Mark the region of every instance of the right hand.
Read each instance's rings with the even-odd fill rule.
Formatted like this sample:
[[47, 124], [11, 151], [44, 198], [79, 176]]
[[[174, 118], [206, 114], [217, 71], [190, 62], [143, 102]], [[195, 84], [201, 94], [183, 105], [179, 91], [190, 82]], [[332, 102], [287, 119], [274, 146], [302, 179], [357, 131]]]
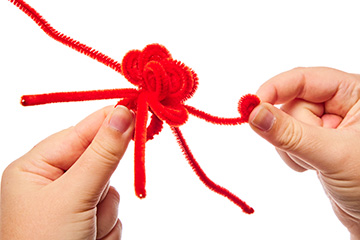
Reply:
[[[250, 115], [249, 123], [255, 132], [275, 146], [282, 159], [293, 169], [297, 171], [304, 171], [311, 168], [316, 171], [337, 216], [350, 232], [352, 239], [360, 239], [360, 100], [360, 75], [347, 73], [331, 68], [318, 68], [298, 68], [279, 74], [262, 85], [257, 93], [262, 102]], [[281, 110], [273, 106], [275, 104], [283, 104]]]

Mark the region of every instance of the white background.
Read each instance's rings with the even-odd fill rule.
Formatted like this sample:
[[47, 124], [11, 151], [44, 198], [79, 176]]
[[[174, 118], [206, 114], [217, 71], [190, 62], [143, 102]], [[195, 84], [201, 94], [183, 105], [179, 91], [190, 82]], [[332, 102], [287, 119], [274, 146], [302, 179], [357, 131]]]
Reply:
[[[192, 0], [176, 1], [114, 1], [29, 0], [28, 3], [44, 16], [56, 29], [120, 61], [127, 51], [134, 49], [142, 49], [145, 45], [156, 42], [165, 45], [174, 57], [192, 68], [198, 73], [200, 80], [198, 91], [187, 103], [212, 114], [230, 117], [237, 116], [237, 101], [243, 94], [255, 92], [262, 83], [278, 73], [300, 66], [325, 66], [337, 68], [349, 72], [359, 72], [360, 40], [360, 18], [358, 1], [305, 0], [299, 1], [228, 1], [196, 1]], [[226, 199], [208, 190], [197, 178], [188, 165], [168, 127], [157, 137], [146, 145], [147, 187], [148, 195], [144, 200], [137, 199], [133, 190], [133, 141], [112, 179], [112, 183], [121, 194], [120, 217], [124, 225], [123, 239], [229, 239], [348, 239], [348, 233], [335, 216], [314, 172], [297, 173], [288, 168], [280, 159], [271, 145], [259, 137], [246, 125], [231, 127], [211, 125], [191, 116], [186, 125], [181, 128], [195, 156], [210, 178], [234, 192], [255, 208], [255, 214], [248, 216]], [[115, 104], [116, 100], [79, 103], [64, 103], [23, 108], [19, 103], [20, 95], [50, 92], [130, 87], [130, 85], [122, 76], [111, 69], [55, 41], [42, 32], [33, 21], [8, 1], [0, 1], [0, 137], [0, 168], [1, 172], [9, 163], [25, 153], [38, 142], [49, 135], [74, 124], [101, 107]]]

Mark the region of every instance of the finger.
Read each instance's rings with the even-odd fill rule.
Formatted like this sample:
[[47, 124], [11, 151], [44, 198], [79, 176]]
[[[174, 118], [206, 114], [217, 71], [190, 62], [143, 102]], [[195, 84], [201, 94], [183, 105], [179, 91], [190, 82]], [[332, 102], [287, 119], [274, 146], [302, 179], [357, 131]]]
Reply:
[[341, 136], [338, 131], [332, 129], [328, 129], [303, 123], [297, 120], [271, 105], [266, 103], [261, 103], [250, 115], [250, 125], [252, 129], [265, 139], [281, 150], [300, 159], [312, 167], [321, 171], [327, 172], [331, 172], [339, 168], [341, 164], [338, 160], [343, 153], [341, 150], [343, 146], [337, 141]]
[[122, 232], [122, 225], [120, 220], [118, 219], [115, 226], [114, 227], [108, 235], [101, 239], [104, 240], [121, 240]]
[[102, 124], [107, 115], [112, 111], [113, 107], [106, 107], [90, 115], [75, 126], [52, 135], [35, 146], [22, 160], [28, 161], [28, 160], [44, 162], [43, 163], [33, 164], [39, 167], [38, 171], [42, 171], [45, 175], [46, 171], [46, 168], [53, 168], [61, 170], [61, 175], [64, 171], [68, 170], [81, 155], [92, 141]]
[[315, 103], [311, 103], [300, 99], [295, 99], [281, 106], [281, 110], [282, 110], [296, 119], [302, 122], [312, 125], [321, 126], [327, 128], [336, 128], [339, 126], [343, 119], [340, 115], [332, 114], [325, 113], [324, 104]]
[[92, 200], [96, 197], [100, 197], [101, 194], [106, 184], [115, 170], [126, 149], [129, 142], [132, 136], [134, 127], [134, 116], [128, 109], [122, 106], [118, 106], [106, 118], [94, 139], [86, 150], [74, 164], [63, 176], [62, 180], [64, 185], [72, 187], [72, 194], [78, 196], [80, 192], [84, 193], [85, 200]]
[[103, 200], [98, 204], [97, 209], [97, 238], [102, 238], [108, 235], [115, 226], [117, 222], [118, 218], [118, 209], [119, 205], [120, 197], [117, 191], [112, 187], [110, 187], [107, 194]]
[[110, 181], [108, 181], [105, 186], [101, 194], [101, 196], [99, 200], [99, 202], [102, 202], [107, 195], [110, 187]]
[[279, 74], [263, 84], [259, 89], [257, 93], [261, 100], [273, 104], [280, 104], [285, 103], [297, 98], [316, 103], [325, 103], [325, 108], [327, 113], [333, 113], [344, 117], [349, 110], [355, 103], [358, 100], [357, 87], [356, 87], [359, 83], [359, 77], [355, 75], [343, 72], [335, 69], [319, 67], [313, 68], [298, 68]]
[[323, 123], [323, 127], [328, 128], [332, 128], [334, 129], [340, 126], [344, 119], [342, 117], [335, 114], [324, 114], [321, 118]]
[[[326, 127], [330, 128], [334, 128], [331, 122], [335, 122], [328, 119], [329, 114], [324, 115], [324, 104], [313, 103], [299, 99], [295, 99], [281, 106], [281, 110], [291, 116], [297, 120], [310, 125]], [[295, 156], [281, 150], [277, 149], [278, 153], [285, 163], [291, 168], [296, 171], [301, 172], [305, 171], [309, 169], [314, 169], [314, 168], [302, 160]]]
[[294, 118], [304, 123], [310, 124], [311, 125], [320, 126], [324, 125], [321, 118], [324, 113], [324, 109], [323, 104], [312, 103], [299, 99], [295, 99], [281, 106], [281, 110], [283, 111]]

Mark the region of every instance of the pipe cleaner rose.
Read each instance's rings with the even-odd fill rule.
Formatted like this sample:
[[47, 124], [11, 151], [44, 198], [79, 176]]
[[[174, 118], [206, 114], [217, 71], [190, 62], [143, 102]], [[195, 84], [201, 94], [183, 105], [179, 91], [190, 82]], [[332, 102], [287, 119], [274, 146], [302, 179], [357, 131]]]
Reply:
[[[238, 125], [248, 121], [250, 113], [260, 102], [257, 96], [249, 94], [242, 97], [239, 102], [238, 109], [241, 117], [233, 118], [224, 118], [211, 115], [186, 104], [186, 100], [193, 96], [198, 86], [198, 77], [194, 71], [179, 61], [173, 59], [170, 53], [164, 46], [157, 44], [148, 45], [142, 50], [133, 50], [127, 53], [123, 59], [121, 64], [107, 56], [57, 31], [35, 10], [22, 0], [10, 0], [37, 23], [45, 33], [54, 39], [108, 66], [121, 74], [137, 88], [133, 88], [69, 92], [62, 92], [32, 95], [24, 95], [21, 100], [22, 105], [27, 106], [61, 102], [81, 101], [119, 98], [117, 105], [125, 105], [136, 113], [136, 119], [134, 136], [135, 148], [134, 166], [135, 176], [135, 193], [140, 198], [146, 198], [145, 151], [145, 145], [147, 141], [153, 139], [156, 134], [160, 133], [164, 122], [170, 126], [188, 162], [201, 181], [211, 190], [227, 198], [240, 207], [246, 213], [250, 214], [255, 211], [238, 197], [227, 189], [213, 182], [205, 173], [195, 159], [179, 128], [187, 121], [190, 114], [214, 124], [227, 125]], [[147, 127], [149, 112], [152, 114], [150, 123]]]

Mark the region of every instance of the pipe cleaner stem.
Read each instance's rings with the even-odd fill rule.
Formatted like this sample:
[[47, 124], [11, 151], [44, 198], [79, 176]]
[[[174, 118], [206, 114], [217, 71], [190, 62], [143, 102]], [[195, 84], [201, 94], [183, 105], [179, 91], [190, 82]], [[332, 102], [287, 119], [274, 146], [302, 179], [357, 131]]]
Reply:
[[242, 209], [245, 213], [250, 214], [254, 213], [254, 209], [246, 204], [246, 203], [234, 194], [225, 188], [215, 183], [207, 176], [198, 163], [195, 159], [180, 130], [178, 127], [171, 127], [172, 130], [176, 138], [178, 143], [182, 150], [189, 164], [193, 170], [202, 182], [211, 190], [227, 198]]
[[92, 58], [100, 62], [118, 72], [122, 74], [121, 64], [104, 54], [88, 46], [77, 41], [58, 31], [51, 26], [38, 12], [24, 1], [22, 0], [8, 0], [16, 6], [31, 18], [45, 33], [55, 40], [71, 48]]
[[208, 122], [215, 124], [226, 125], [237, 125], [248, 122], [250, 114], [255, 107], [260, 104], [260, 100], [256, 95], [252, 94], [247, 94], [243, 96], [242, 96], [238, 103], [238, 112], [240, 113], [241, 117], [233, 118], [227, 118], [214, 116], [205, 112], [188, 105], [184, 105], [188, 112], [193, 115]]
[[30, 106], [62, 102], [71, 102], [84, 101], [95, 100], [110, 99], [128, 97], [137, 97], [138, 93], [137, 89], [132, 89], [118, 89], [96, 90], [86, 91], [64, 92], [60, 92], [44, 94], [30, 95], [26, 95], [22, 96], [21, 101], [22, 106]]
[[185, 107], [189, 113], [190, 114], [194, 116], [204, 120], [211, 123], [215, 124], [224, 125], [238, 125], [243, 123], [246, 122], [243, 118], [239, 117], [235, 118], [226, 118], [222, 117], [214, 116], [205, 112], [201, 110], [199, 110], [191, 106], [187, 105], [185, 105]]
[[135, 144], [134, 148], [135, 152], [134, 161], [134, 179], [135, 193], [137, 197], [142, 198], [146, 198], [146, 191], [145, 187], [146, 183], [145, 160], [145, 146], [147, 139], [147, 133], [146, 128], [148, 117], [148, 105], [146, 101], [146, 94], [140, 94], [138, 100], [135, 127], [135, 135], [134, 140]]

